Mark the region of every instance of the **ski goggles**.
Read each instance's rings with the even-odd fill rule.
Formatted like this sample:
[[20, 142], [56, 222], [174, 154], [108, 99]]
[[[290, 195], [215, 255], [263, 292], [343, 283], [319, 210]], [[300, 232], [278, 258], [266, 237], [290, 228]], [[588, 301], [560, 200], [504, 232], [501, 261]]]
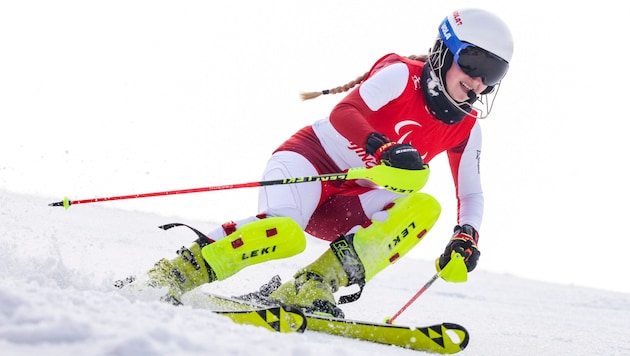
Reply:
[[465, 73], [471, 77], [480, 77], [485, 85], [490, 86], [496, 85], [507, 73], [509, 66], [508, 62], [494, 54], [472, 44], [461, 41], [455, 34], [447, 18], [445, 19], [440, 27], [440, 35], [442, 40], [454, 56], [454, 61], [462, 70]]

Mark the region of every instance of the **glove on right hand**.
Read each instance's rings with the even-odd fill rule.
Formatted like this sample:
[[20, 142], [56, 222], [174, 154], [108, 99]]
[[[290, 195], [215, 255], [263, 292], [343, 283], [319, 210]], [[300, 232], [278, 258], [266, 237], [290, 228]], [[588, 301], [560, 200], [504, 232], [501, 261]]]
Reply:
[[386, 137], [379, 133], [371, 133], [367, 140], [366, 147], [366, 152], [372, 155], [380, 162], [388, 166], [404, 169], [413, 170], [421, 170], [425, 168], [424, 163], [419, 153], [416, 148], [409, 144], [399, 144], [391, 141]]

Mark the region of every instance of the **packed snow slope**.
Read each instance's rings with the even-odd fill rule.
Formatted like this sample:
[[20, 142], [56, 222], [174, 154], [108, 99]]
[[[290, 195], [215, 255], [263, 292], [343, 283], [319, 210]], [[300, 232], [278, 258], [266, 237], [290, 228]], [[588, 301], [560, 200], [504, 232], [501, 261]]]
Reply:
[[[66, 209], [47, 206], [55, 198], [20, 195], [0, 190], [0, 348], [2, 355], [274, 355], [408, 355], [424, 353], [315, 333], [295, 334], [274, 334], [261, 328], [233, 324], [228, 319], [204, 310], [166, 305], [158, 302], [132, 301], [122, 296], [112, 285], [113, 280], [144, 271], [161, 257], [173, 257], [176, 249], [191, 242], [196, 237], [185, 228], [162, 231], [157, 226], [172, 222], [183, 222], [206, 232], [214, 224], [202, 221], [185, 221], [176, 217], [114, 209], [104, 204], [77, 205]], [[630, 355], [630, 295], [567, 285], [552, 284], [481, 271], [472, 272], [467, 283], [452, 284], [439, 280], [396, 320], [396, 324], [419, 326], [445, 321], [463, 324], [471, 333], [471, 342], [461, 355]], [[348, 318], [380, 321], [398, 311], [434, 273], [431, 261], [405, 258], [369, 282], [360, 300], [344, 307]], [[197, 300], [205, 290], [230, 295], [252, 291], [276, 273], [287, 280], [295, 270], [319, 255], [327, 245], [310, 237], [306, 252], [298, 256], [248, 268], [226, 281], [207, 285], [187, 296]]]

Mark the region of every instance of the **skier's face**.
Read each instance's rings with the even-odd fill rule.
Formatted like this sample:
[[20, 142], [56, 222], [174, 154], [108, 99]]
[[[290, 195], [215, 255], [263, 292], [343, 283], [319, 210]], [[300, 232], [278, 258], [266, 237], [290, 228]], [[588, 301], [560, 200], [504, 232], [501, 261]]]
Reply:
[[462, 70], [457, 64], [453, 63], [446, 74], [446, 88], [449, 95], [457, 102], [463, 102], [469, 99], [468, 93], [472, 90], [477, 96], [488, 87], [484, 84], [481, 77], [472, 78], [462, 71]]

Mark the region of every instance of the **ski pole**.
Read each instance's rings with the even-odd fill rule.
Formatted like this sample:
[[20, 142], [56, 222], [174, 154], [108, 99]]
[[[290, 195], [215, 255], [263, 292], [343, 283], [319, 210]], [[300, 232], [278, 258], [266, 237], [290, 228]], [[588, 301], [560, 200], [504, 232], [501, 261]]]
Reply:
[[392, 317], [384, 319], [387, 324], [393, 324], [394, 320], [398, 317], [417, 299], [440, 277], [449, 282], [465, 282], [467, 279], [467, 268], [463, 259], [459, 253], [452, 251], [451, 255], [451, 259], [444, 268], [437, 272], [406, 304], [397, 312]]
[[391, 317], [390, 318], [386, 318], [385, 322], [388, 324], [393, 324], [394, 320], [404, 312], [409, 306], [429, 288], [439, 277], [439, 272], [438, 272], [417, 292], [416, 293], [406, 304]]
[[361, 167], [349, 169], [347, 172], [300, 177], [223, 185], [188, 189], [166, 191], [89, 199], [75, 200], [71, 200], [66, 197], [61, 201], [48, 204], [50, 206], [63, 206], [66, 210], [72, 205], [119, 200], [161, 196], [222, 190], [227, 190], [241, 188], [291, 184], [307, 182], [344, 180], [363, 179], [367, 179], [387, 189], [401, 193], [410, 193], [418, 190], [422, 188], [428, 179], [429, 170], [427, 165], [425, 169], [419, 170], [407, 170], [383, 165], [379, 165], [368, 169]]
[[66, 210], [72, 205], [80, 204], [101, 202], [117, 200], [133, 199], [149, 197], [164, 196], [191, 193], [204, 192], [242, 188], [266, 186], [286, 184], [292, 184], [304, 182], [325, 181], [343, 180], [347, 178], [348, 173], [340, 173], [336, 174], [329, 174], [310, 176], [295, 178], [290, 178], [243, 183], [231, 184], [188, 189], [165, 191], [148, 193], [125, 195], [99, 198], [76, 200], [70, 200], [66, 198], [62, 201], [51, 203], [48, 206], [63, 206]]

